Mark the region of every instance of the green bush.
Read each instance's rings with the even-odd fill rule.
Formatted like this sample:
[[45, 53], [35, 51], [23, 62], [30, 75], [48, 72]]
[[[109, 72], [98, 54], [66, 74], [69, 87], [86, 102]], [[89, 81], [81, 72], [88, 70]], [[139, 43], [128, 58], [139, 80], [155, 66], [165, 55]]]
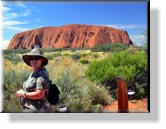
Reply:
[[81, 57], [85, 57], [89, 55], [89, 53], [81, 53], [80, 55]]
[[48, 52], [55, 52], [59, 51], [60, 52], [64, 50], [70, 50], [74, 52], [77, 50], [87, 50], [89, 48], [41, 48], [43, 51]]
[[64, 48], [39, 48], [45, 52], [60, 52], [64, 50]]
[[98, 58], [99, 57], [97, 53], [93, 54], [94, 59], [95, 58]]
[[30, 52], [31, 51], [27, 49], [23, 49], [19, 48], [19, 49], [5, 50], [3, 50], [3, 54], [10, 54], [8, 55], [15, 54], [22, 54]]
[[24, 54], [29, 52], [31, 50], [26, 49], [22, 49], [18, 48], [20, 49], [5, 50], [3, 50], [3, 54], [4, 58], [9, 60], [12, 64], [17, 64], [22, 61], [22, 57], [21, 57], [17, 54]]
[[12, 64], [17, 64], [22, 61], [22, 58], [15, 54], [6, 54], [5, 53], [4, 58], [9, 60]]
[[136, 91], [136, 99], [141, 99], [147, 96], [144, 88], [140, 87], [141, 88], [137, 88]]
[[81, 58], [80, 54], [76, 53], [72, 55], [72, 59], [75, 60], [77, 60]]
[[43, 48], [45, 49], [41, 48], [44, 52], [54, 52], [59, 51], [55, 48]]
[[68, 53], [64, 53], [66, 54], [63, 54], [63, 56], [70, 57], [72, 55]]
[[139, 75], [143, 76], [144, 75], [146, 74], [147, 66], [147, 57], [144, 51], [142, 51], [136, 52], [131, 54], [128, 50], [126, 50], [121, 52], [112, 55], [112, 56], [107, 58], [100, 61], [95, 61], [90, 64], [86, 72], [86, 76], [92, 81], [97, 82], [104, 84], [105, 84], [111, 80], [116, 80], [118, 76], [121, 76], [129, 83], [136, 81], [134, 79]]
[[142, 82], [143, 80], [141, 77], [141, 82], [142, 83], [138, 82], [135, 84], [136, 96], [135, 95], [136, 99], [141, 99], [147, 96], [148, 95], [147, 82], [147, 81]]
[[47, 55], [47, 58], [50, 60], [54, 59], [56, 57], [61, 56], [61, 53], [55, 53]]
[[74, 52], [78, 50], [86, 50], [90, 48], [67, 48], [64, 50], [72, 50], [70, 51]]
[[93, 52], [101, 52], [99, 51], [109, 52], [107, 51], [115, 52], [127, 49], [128, 47], [128, 46], [121, 43], [108, 43], [106, 44], [100, 44], [91, 49]]
[[88, 60], [84, 59], [83, 59], [79, 61], [80, 63], [84, 64], [88, 64], [90, 62]]

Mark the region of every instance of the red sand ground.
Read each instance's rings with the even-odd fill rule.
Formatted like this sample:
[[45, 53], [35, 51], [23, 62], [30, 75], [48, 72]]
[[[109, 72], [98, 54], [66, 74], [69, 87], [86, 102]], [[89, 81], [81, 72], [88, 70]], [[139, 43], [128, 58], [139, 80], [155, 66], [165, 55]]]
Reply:
[[[129, 100], [128, 104], [128, 108], [129, 108], [128, 112], [134, 112], [147, 113], [148, 112], [147, 107], [147, 98], [144, 98], [140, 100]], [[102, 112], [118, 112], [118, 101], [117, 100], [113, 102], [112, 105], [109, 105], [104, 107], [104, 111]]]

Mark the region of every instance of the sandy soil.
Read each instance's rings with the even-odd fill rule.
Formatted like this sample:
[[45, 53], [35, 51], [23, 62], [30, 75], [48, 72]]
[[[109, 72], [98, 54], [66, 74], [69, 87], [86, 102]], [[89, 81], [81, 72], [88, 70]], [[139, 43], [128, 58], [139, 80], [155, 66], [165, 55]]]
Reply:
[[[128, 112], [134, 112], [147, 113], [148, 112], [147, 108], [148, 102], [147, 103], [147, 98], [142, 98], [144, 99], [136, 100], [129, 100], [128, 103], [128, 109], [129, 107]], [[118, 101], [117, 100], [113, 102], [112, 105], [105, 106], [103, 110], [103, 112], [118, 112]]]

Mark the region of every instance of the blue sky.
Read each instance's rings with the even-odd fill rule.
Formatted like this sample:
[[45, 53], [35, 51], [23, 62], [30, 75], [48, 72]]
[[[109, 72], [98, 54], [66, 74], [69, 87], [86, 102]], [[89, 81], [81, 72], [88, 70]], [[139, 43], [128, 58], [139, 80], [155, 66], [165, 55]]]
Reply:
[[109, 3], [56, 3], [52, 3], [44, 2], [46, 3], [35, 2], [31, 3], [21, 2], [16, 2], [12, 3], [4, 3], [3, 6], [3, 44], [5, 49], [11, 39], [16, 33], [40, 27], [49, 26], [59, 26], [67, 24], [88, 24], [99, 25], [110, 26], [119, 29], [126, 30], [134, 43], [138, 45], [142, 45], [143, 36], [142, 33], [146, 30], [147, 16], [146, 7], [146, 3]]

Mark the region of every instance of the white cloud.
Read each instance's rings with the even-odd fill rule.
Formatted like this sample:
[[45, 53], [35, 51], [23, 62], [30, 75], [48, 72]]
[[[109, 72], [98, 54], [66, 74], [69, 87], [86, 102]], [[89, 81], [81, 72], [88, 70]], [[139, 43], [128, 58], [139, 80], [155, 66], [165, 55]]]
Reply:
[[[31, 21], [24, 20], [34, 12], [39, 11], [33, 7], [28, 7], [22, 2], [16, 2], [13, 4], [3, 3], [2, 7], [3, 7], [4, 12], [3, 13], [3, 27], [6, 32], [11, 31], [14, 33], [20, 32], [32, 29], [30, 26], [29, 28]], [[33, 20], [36, 20], [34, 21], [41, 22], [41, 19], [39, 18], [37, 18]], [[15, 9], [14, 11], [14, 7], [18, 8], [17, 9], [17, 10]]]
[[24, 9], [21, 13], [17, 13], [12, 10], [12, 9], [8, 7], [4, 7], [4, 11], [5, 10], [3, 14], [4, 18], [4, 20], [17, 19], [15, 18], [22, 17], [26, 17], [32, 14], [32, 10], [30, 9]]
[[132, 30], [132, 33], [134, 32], [135, 34], [129, 34], [128, 32], [129, 36], [135, 45], [142, 46], [146, 44], [147, 43], [146, 34], [144, 34], [144, 30], [146, 30], [146, 27], [142, 25], [134, 24], [129, 24], [125, 25], [121, 24], [111, 24], [109, 25], [99, 25], [102, 26], [112, 27], [118, 29], [122, 29], [126, 30], [126, 29], [130, 30], [128, 29]]
[[146, 28], [144, 26], [136, 24], [129, 24], [125, 25], [121, 24], [111, 24], [109, 25], [100, 25], [103, 26], [112, 27], [118, 29], [131, 29], [142, 28]]
[[18, 26], [5, 26], [5, 28], [10, 30], [13, 31], [20, 32], [32, 29], [30, 28], [29, 28]]
[[147, 42], [146, 35], [140, 34], [137, 34], [133, 35], [129, 35], [129, 36], [135, 45], [140, 46], [142, 46], [146, 44]]
[[17, 21], [15, 20], [11, 21], [10, 19], [10, 21], [6, 21], [2, 24], [5, 26], [9, 26], [20, 25], [27, 24], [28, 22]]
[[24, 2], [17, 1], [15, 5], [22, 8], [26, 8], [26, 6], [22, 3]]
[[4, 20], [8, 20], [15, 19], [18, 17], [18, 14], [14, 12], [8, 12], [4, 13]]
[[114, 24], [109, 26], [114, 27], [120, 29], [131, 29], [138, 28], [142, 27], [142, 26], [135, 24], [124, 25], [120, 24]]
[[3, 8], [3, 12], [7, 12], [11, 10], [11, 8], [3, 6], [2, 10]]
[[[6, 49], [8, 45], [10, 42], [10, 38], [12, 38], [12, 36], [16, 33], [26, 31], [32, 29], [31, 24], [30, 26], [31, 21], [25, 20], [29, 18], [27, 17], [30, 16], [33, 12], [36, 12], [36, 10], [34, 11], [35, 7], [33, 10], [31, 7], [26, 7], [26, 5], [21, 2], [15, 2], [14, 4], [6, 3], [4, 2], [2, 5], [3, 12], [2, 16], [3, 14], [3, 29], [4, 37], [9, 37], [2, 40], [3, 48], [4, 49]], [[38, 20], [39, 22], [39, 17]]]
[[34, 7], [32, 7], [32, 10], [38, 13], [40, 13], [40, 10], [38, 10]]
[[19, 16], [21, 16], [25, 17], [30, 15], [32, 11], [31, 9], [27, 9]]
[[3, 49], [7, 49], [8, 44], [9, 46], [10, 40], [4, 40], [2, 41], [3, 43]]
[[35, 18], [35, 21], [38, 22], [42, 22], [42, 20], [38, 18]]

